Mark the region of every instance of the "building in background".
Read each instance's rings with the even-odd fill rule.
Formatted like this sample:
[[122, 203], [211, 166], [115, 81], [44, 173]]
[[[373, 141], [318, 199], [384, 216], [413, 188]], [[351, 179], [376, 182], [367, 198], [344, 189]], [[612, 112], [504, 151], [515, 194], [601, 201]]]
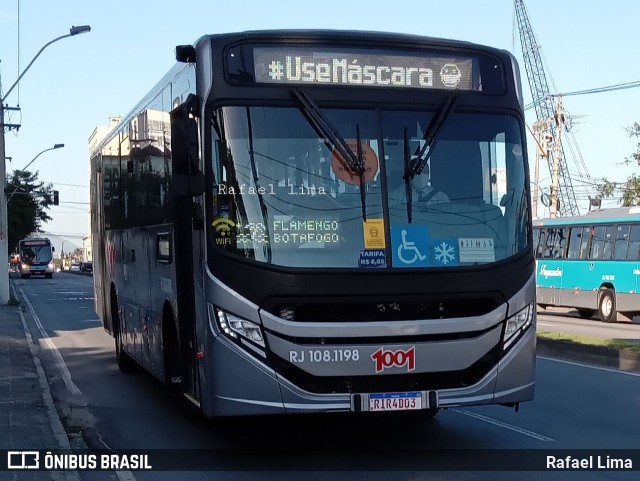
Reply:
[[[111, 116], [107, 125], [97, 126], [93, 131], [88, 140], [88, 152], [92, 152], [95, 148], [122, 119], [120, 116]], [[88, 214], [88, 233], [83, 239], [82, 251], [83, 255], [82, 256], [84, 261], [92, 261], [92, 245], [91, 222], [91, 213], [89, 209]], [[90, 176], [91, 166], [89, 166], [89, 183], [90, 189], [92, 189]]]

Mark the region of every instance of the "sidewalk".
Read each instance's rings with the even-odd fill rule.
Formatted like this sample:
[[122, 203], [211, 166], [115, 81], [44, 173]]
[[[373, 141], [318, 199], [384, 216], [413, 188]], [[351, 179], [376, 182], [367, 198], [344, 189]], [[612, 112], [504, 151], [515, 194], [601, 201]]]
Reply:
[[[20, 307], [4, 305], [0, 305], [0, 434], [0, 449], [20, 450], [39, 449], [59, 449], [64, 447], [65, 440], [68, 450], [68, 440], [54, 406], [42, 367], [31, 340], [30, 334], [25, 333]], [[34, 480], [58, 480], [66, 478], [64, 473], [56, 472], [14, 470], [7, 472], [0, 471], [0, 479], [9, 479], [13, 481]], [[1, 465], [6, 466], [6, 460], [2, 460]]]

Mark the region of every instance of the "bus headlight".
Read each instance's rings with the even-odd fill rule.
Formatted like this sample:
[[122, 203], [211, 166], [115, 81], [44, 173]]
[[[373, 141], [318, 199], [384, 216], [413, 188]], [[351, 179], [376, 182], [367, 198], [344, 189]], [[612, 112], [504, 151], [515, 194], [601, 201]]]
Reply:
[[24, 270], [29, 270], [29, 265], [23, 263], [21, 266], [21, 269]]
[[54, 268], [54, 264], [53, 263], [49, 263], [48, 266], [49, 269], [53, 269]]
[[264, 348], [265, 346], [264, 338], [259, 325], [253, 322], [224, 311], [209, 304], [208, 306], [210, 322], [214, 319], [221, 331], [229, 337], [235, 339], [239, 336], [252, 342]]
[[534, 310], [534, 303], [532, 303], [514, 315], [507, 319], [503, 342], [504, 344], [504, 349], [507, 349], [533, 322]]

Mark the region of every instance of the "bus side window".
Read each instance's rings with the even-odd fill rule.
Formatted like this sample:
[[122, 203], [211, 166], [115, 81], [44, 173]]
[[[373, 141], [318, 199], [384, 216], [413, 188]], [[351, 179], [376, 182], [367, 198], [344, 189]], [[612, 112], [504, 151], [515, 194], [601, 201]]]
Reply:
[[582, 232], [582, 228], [578, 227], [573, 227], [570, 229], [569, 244], [567, 254], [567, 259], [576, 259], [580, 258], [580, 249]]
[[547, 228], [546, 233], [544, 244], [542, 251], [542, 257], [546, 259], [553, 258], [553, 252], [554, 246], [556, 239], [556, 228]]
[[629, 244], [627, 254], [627, 260], [636, 260], [640, 259], [640, 225], [633, 225], [631, 228], [629, 238]]
[[629, 239], [629, 235], [630, 225], [618, 225], [617, 230], [613, 255], [613, 258], [619, 260], [626, 259], [627, 255], [627, 251]]
[[600, 259], [602, 258], [605, 233], [605, 226], [597, 226], [592, 229], [592, 236], [590, 253], [589, 258], [592, 259]]
[[536, 258], [540, 258], [543, 256], [546, 238], [547, 233], [546, 229], [542, 228], [544, 229], [540, 229], [539, 240], [536, 249], [535, 256]]
[[553, 253], [552, 251], [553, 258], [565, 258], [565, 250], [568, 231], [568, 228], [556, 228], [556, 241], [554, 244]]
[[590, 227], [583, 227], [581, 230], [580, 254], [580, 259], [585, 259], [588, 257], [589, 241], [590, 241], [591, 229]]
[[591, 234], [591, 227], [574, 227], [570, 229], [569, 246], [567, 254], [567, 258], [572, 259], [586, 259], [589, 252], [589, 242]]
[[613, 246], [614, 241], [615, 237], [615, 226], [609, 224], [606, 228], [604, 240], [604, 245], [603, 250], [602, 259], [608, 260], [612, 258]]
[[540, 238], [541, 230], [540, 228], [534, 228], [532, 233], [533, 235], [533, 247], [534, 253], [537, 253]]

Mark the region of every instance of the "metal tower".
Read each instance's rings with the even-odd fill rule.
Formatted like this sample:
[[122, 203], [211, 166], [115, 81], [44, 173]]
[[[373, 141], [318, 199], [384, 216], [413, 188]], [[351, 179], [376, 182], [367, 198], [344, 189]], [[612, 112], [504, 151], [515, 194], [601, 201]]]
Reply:
[[532, 95], [538, 121], [548, 121], [549, 133], [555, 144], [548, 152], [547, 158], [550, 172], [553, 177], [557, 171], [557, 193], [552, 192], [552, 199], [556, 193], [559, 202], [559, 209], [560, 215], [580, 215], [570, 175], [565, 158], [564, 150], [560, 141], [560, 134], [564, 126], [564, 114], [560, 103], [558, 109], [550, 91], [540, 53], [540, 49], [529, 21], [523, 0], [514, 0], [515, 8], [525, 67]]

